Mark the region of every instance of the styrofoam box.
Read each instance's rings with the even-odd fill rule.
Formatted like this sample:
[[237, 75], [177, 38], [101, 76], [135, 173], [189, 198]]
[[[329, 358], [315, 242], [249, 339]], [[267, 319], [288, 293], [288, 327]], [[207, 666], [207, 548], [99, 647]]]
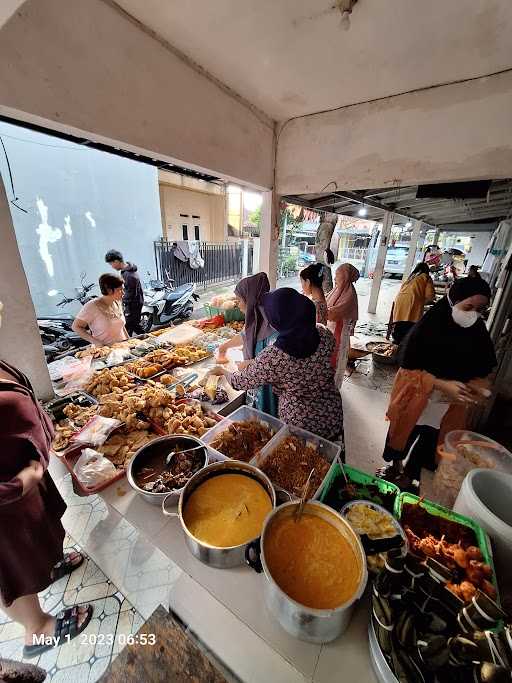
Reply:
[[[331, 465], [320, 485], [311, 498], [315, 500], [319, 498], [326, 480], [337, 462], [339, 462], [339, 457], [341, 450], [340, 446], [308, 431], [289, 425], [285, 425], [283, 429], [279, 431], [250, 463], [261, 469], [268, 457], [283, 440], [289, 436], [294, 436], [300, 439], [317, 450], [319, 454], [332, 464]], [[294, 499], [298, 499], [297, 495], [287, 491], [288, 494]], [[281, 489], [272, 482], [277, 490]]]
[[[229, 428], [229, 426], [235, 422], [242, 422], [252, 420], [256, 420], [268, 426], [274, 433], [274, 438], [285, 426], [283, 422], [272, 416], [247, 406], [241, 406], [210, 429], [203, 435], [201, 439], [204, 443], [209, 445], [219, 434]], [[228, 456], [222, 456], [225, 458]]]

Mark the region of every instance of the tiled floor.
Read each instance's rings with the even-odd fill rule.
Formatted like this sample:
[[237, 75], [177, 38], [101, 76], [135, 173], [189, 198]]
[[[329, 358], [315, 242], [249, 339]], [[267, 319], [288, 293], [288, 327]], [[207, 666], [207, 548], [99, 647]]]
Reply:
[[[53, 683], [69, 682], [78, 683], [92, 683], [99, 678], [126, 642], [126, 637], [137, 631], [144, 622], [143, 617], [110, 579], [101, 571], [93, 560], [87, 557], [82, 565], [71, 574], [62, 578], [40, 594], [41, 602], [45, 610], [57, 615], [60, 610], [75, 604], [90, 603], [94, 608], [93, 618], [82, 635], [59, 647], [51, 649], [38, 657], [27, 661], [40, 666], [48, 672], [47, 681]], [[22, 660], [23, 629], [0, 612], [0, 657]], [[65, 540], [65, 547], [68, 551], [81, 549], [68, 534]]]

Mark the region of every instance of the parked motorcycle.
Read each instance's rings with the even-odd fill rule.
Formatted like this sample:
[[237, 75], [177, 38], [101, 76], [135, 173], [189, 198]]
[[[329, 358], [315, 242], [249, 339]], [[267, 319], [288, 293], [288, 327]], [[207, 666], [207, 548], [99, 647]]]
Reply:
[[144, 304], [142, 310], [140, 324], [145, 333], [150, 332], [153, 326], [164, 326], [178, 320], [184, 320], [190, 318], [194, 309], [194, 302], [200, 298], [195, 292], [196, 288], [195, 282], [177, 287], [173, 286], [174, 280], [167, 275], [168, 284], [158, 280], [149, 279], [149, 287], [144, 290]]
[[[88, 345], [88, 342], [72, 331], [72, 324], [75, 316], [62, 314], [64, 315], [51, 315], [38, 318], [38, 324], [46, 359], [49, 362], [61, 356]], [[95, 283], [85, 284], [86, 274], [82, 272], [81, 277], [81, 288], [75, 288], [76, 295], [73, 297], [64, 297], [61, 301], [57, 303], [57, 307], [62, 307], [70, 304], [76, 301], [83, 305], [97, 296], [90, 292], [95, 287]]]

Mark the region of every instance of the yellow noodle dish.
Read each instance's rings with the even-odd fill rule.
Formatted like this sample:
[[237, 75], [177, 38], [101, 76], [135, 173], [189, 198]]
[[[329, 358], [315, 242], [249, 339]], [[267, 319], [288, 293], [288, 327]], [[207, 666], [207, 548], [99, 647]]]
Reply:
[[196, 539], [211, 546], [224, 548], [242, 545], [256, 538], [260, 535], [265, 517], [272, 510], [272, 502], [267, 492], [254, 478], [241, 474], [226, 473], [209, 478], [195, 489], [186, 502], [183, 514], [183, 520], [186, 527]]
[[358, 589], [361, 578], [361, 566], [349, 541], [337, 528], [319, 516], [304, 512], [297, 522], [293, 515], [280, 515], [275, 518], [265, 532], [264, 541], [264, 556], [270, 574], [281, 590], [294, 600], [304, 606], [316, 609], [335, 609], [352, 598]]

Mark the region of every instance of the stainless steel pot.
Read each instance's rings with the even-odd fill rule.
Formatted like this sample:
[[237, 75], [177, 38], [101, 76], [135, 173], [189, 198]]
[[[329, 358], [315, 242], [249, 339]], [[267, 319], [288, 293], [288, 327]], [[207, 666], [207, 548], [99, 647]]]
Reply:
[[169, 495], [162, 500], [162, 510], [165, 515], [179, 518], [189, 550], [197, 559], [210, 566], [218, 568], [230, 568], [245, 564], [246, 549], [250, 543], [257, 539], [252, 539], [245, 544], [229, 547], [216, 547], [199, 540], [188, 530], [183, 519], [183, 512], [189, 497], [198, 486], [209, 478], [225, 474], [242, 474], [256, 480], [266, 491], [270, 497], [273, 509], [276, 504], [276, 495], [272, 484], [266, 475], [255, 467], [247, 463], [233, 460], [213, 463], [196, 473], [187, 483], [180, 495], [177, 512], [167, 510], [166, 505]]
[[171, 492], [155, 493], [147, 491], [139, 487], [135, 480], [134, 474], [139, 468], [143, 466], [148, 457], [158, 454], [160, 454], [164, 460], [177, 444], [185, 444], [190, 448], [197, 446], [203, 446], [205, 451], [198, 451], [203, 454], [204, 459], [203, 468], [208, 464], [208, 447], [195, 437], [187, 435], [167, 435], [155, 439], [142, 446], [134, 455], [129, 464], [126, 472], [128, 481], [131, 487], [146, 500], [152, 504], [161, 506], [163, 500], [171, 496], [177, 501], [183, 488]]
[[269, 513], [265, 521], [260, 541], [253, 542], [248, 548], [246, 559], [249, 565], [259, 572], [264, 572], [265, 578], [264, 596], [267, 607], [285, 630], [293, 636], [302, 640], [315, 643], [329, 642], [340, 636], [346, 629], [350, 621], [354, 607], [364, 592], [367, 581], [367, 569], [365, 552], [358, 536], [345, 519], [341, 515], [322, 503], [315, 501], [308, 501], [304, 507], [304, 513], [317, 515], [334, 526], [348, 541], [355, 553], [360, 573], [360, 578], [354, 595], [345, 603], [334, 609], [316, 609], [304, 606], [289, 597], [277, 584], [272, 577], [265, 559], [265, 540], [271, 532], [271, 524], [278, 516], [285, 515], [290, 516], [294, 514], [301, 501], [294, 501], [283, 505]]

